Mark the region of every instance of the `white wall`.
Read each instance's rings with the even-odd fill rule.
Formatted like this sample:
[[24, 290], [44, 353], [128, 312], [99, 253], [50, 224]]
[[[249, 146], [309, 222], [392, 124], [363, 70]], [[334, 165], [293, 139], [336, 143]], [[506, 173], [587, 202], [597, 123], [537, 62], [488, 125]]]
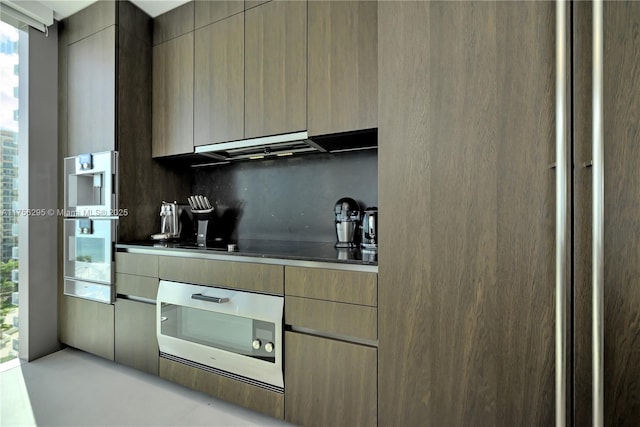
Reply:
[[[19, 201], [21, 209], [56, 209], [58, 196], [58, 132], [57, 125], [58, 85], [58, 39], [57, 26], [49, 27], [48, 37], [36, 30], [29, 28], [28, 43], [21, 43], [20, 50], [20, 84]], [[55, 213], [42, 216], [19, 216], [20, 336], [19, 358], [30, 361], [58, 350], [60, 346], [57, 337], [57, 323], [58, 237], [57, 219]], [[28, 77], [28, 85], [22, 84]], [[28, 76], [23, 75], [28, 69]]]

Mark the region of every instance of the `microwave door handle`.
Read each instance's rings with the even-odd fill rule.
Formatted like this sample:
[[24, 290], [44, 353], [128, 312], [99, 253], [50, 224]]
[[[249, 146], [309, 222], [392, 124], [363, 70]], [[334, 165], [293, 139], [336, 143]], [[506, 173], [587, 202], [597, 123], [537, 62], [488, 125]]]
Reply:
[[195, 293], [197, 294], [192, 294], [191, 298], [193, 299], [206, 301], [215, 303], [219, 304], [229, 302], [229, 298], [223, 297], [217, 297], [207, 296], [200, 293]]

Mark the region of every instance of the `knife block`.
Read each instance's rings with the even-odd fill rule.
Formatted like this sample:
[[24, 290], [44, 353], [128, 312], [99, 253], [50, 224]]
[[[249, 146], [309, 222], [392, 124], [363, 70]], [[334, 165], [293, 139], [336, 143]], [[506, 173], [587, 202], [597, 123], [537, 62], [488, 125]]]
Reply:
[[196, 243], [198, 247], [205, 247], [213, 244], [216, 240], [216, 234], [215, 236], [217, 217], [213, 211], [207, 212], [200, 212], [192, 210], [192, 213], [197, 226], [196, 237]]

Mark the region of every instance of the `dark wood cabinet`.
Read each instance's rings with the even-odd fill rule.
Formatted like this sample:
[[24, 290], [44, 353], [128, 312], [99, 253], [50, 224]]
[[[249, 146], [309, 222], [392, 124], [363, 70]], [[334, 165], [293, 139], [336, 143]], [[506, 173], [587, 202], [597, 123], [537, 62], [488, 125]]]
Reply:
[[307, 84], [307, 2], [274, 0], [245, 11], [245, 138], [251, 138], [306, 130], [307, 126], [306, 90]]
[[153, 21], [153, 44], [154, 46], [165, 42], [193, 31], [194, 25], [195, 4], [192, 0], [182, 5], [154, 18]]
[[381, 215], [379, 227], [379, 425], [482, 426], [554, 425], [554, 264], [555, 172], [548, 166], [554, 162], [555, 108], [555, 4], [534, 2], [379, 2], [379, 159], [379, 207], [409, 206], [414, 213], [399, 221], [391, 214]]
[[117, 18], [117, 1], [113, 0], [103, 0], [81, 10], [64, 20], [65, 44], [72, 44], [89, 36], [116, 24]]
[[[603, 256], [602, 331], [604, 336], [602, 366], [603, 401], [601, 407], [605, 426], [636, 426], [640, 418], [640, 343], [639, 307], [640, 303], [640, 243], [637, 237], [640, 232], [640, 171], [638, 167], [640, 131], [640, 68], [640, 41], [637, 30], [640, 19], [640, 2], [603, 2], [602, 26], [603, 59], [602, 66], [603, 90], [601, 104], [603, 119], [602, 129], [603, 145]], [[593, 258], [593, 181], [597, 163], [593, 156], [593, 4], [577, 2], [573, 4], [573, 68], [574, 158], [574, 231], [573, 240], [574, 258], [574, 370], [575, 386], [574, 425], [594, 425], [592, 389], [594, 379], [592, 374]], [[593, 160], [594, 166], [586, 167]]]
[[217, 1], [201, 0], [195, 0], [195, 28], [197, 29], [210, 24], [227, 18], [233, 15], [240, 13], [244, 11], [244, 6], [242, 1], [232, 0], [221, 0]]
[[280, 419], [284, 418], [284, 394], [223, 376], [210, 371], [201, 369], [164, 358], [160, 358], [159, 372], [162, 378], [184, 386], [250, 409]]
[[285, 273], [285, 410], [285, 420], [298, 425], [311, 426], [377, 426], [377, 322], [377, 274], [373, 272], [349, 271], [320, 268], [285, 266]]
[[244, 3], [244, 9], [246, 10], [257, 6], [272, 0], [245, 0]]
[[157, 45], [153, 47], [153, 65], [152, 78], [153, 82], [152, 111], [152, 157], [159, 157], [189, 153], [193, 153], [193, 93], [194, 41], [194, 33], [191, 32]]
[[377, 349], [371, 347], [292, 332], [285, 332], [285, 420], [298, 425], [309, 426], [377, 426], [377, 404], [376, 400], [377, 390]]
[[60, 302], [59, 327], [59, 338], [62, 343], [110, 360], [114, 360], [114, 306], [84, 299], [63, 295]]
[[377, 1], [309, 1], [308, 8], [308, 133], [313, 136], [373, 128], [377, 127], [378, 101]]
[[[195, 33], [194, 108], [194, 146], [242, 139], [244, 135], [244, 14], [237, 14], [229, 18], [214, 23], [199, 29]], [[215, 5], [211, 1], [203, 3]]]
[[159, 277], [164, 280], [197, 284], [203, 285], [228, 287], [277, 295], [283, 295], [284, 267], [279, 265], [273, 265], [245, 262], [239, 262], [168, 256], [161, 256], [159, 260]]
[[152, 19], [129, 1], [99, 1], [62, 21], [59, 42], [59, 139], [64, 157], [110, 150], [118, 150], [118, 208], [127, 210], [128, 215], [120, 217], [118, 223], [118, 241], [144, 240], [159, 230], [159, 219], [157, 212], [159, 200], [174, 200], [187, 193], [190, 184], [187, 176], [158, 163], [151, 158], [152, 144], [151, 112], [152, 90], [151, 76], [152, 70]]
[[[114, 357], [117, 362], [154, 375], [158, 375], [159, 352], [156, 334], [156, 306], [153, 304], [118, 298], [115, 303], [115, 324], [114, 343], [115, 350]], [[157, 278], [155, 282], [157, 287]]]
[[116, 145], [115, 131], [116, 51], [116, 27], [112, 25], [68, 46], [68, 70], [67, 74], [68, 100], [68, 132], [67, 151], [69, 156], [85, 153], [114, 150]]
[[114, 335], [115, 347], [115, 361], [142, 371], [158, 376], [159, 351], [156, 334], [156, 307], [155, 302], [157, 295], [159, 283], [158, 274], [158, 257], [151, 255], [133, 254], [117, 252], [115, 258], [116, 280], [115, 284], [118, 297], [115, 303], [115, 331]]

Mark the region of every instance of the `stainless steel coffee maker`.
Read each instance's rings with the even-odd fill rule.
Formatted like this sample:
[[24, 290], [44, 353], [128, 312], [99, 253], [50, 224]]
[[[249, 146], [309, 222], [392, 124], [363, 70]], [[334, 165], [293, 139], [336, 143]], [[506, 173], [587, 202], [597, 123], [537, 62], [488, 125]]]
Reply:
[[346, 197], [338, 200], [334, 208], [335, 222], [337, 238], [337, 241], [335, 245], [336, 248], [356, 248], [361, 217], [361, 211], [358, 202], [351, 198]]
[[361, 244], [363, 251], [377, 251], [378, 245], [378, 207], [370, 207], [365, 209], [362, 224], [362, 242]]
[[179, 239], [181, 230], [180, 213], [181, 210], [177, 202], [167, 202], [163, 201], [160, 210], [161, 225], [160, 229], [160, 233], [150, 236], [154, 240], [164, 240]]

